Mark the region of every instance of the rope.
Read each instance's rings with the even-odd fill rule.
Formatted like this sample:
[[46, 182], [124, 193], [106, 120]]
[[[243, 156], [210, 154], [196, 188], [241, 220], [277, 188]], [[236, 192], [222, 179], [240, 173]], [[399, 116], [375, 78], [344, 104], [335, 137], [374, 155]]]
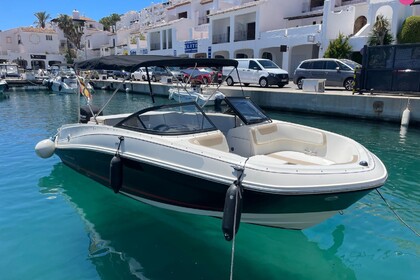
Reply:
[[404, 221], [399, 215], [390, 205], [386, 199], [384, 197], [379, 191], [380, 190], [376, 189], [377, 192], [386, 204], [388, 207], [393, 213], [400, 221], [402, 223], [417, 236], [420, 237], [419, 233]]
[[233, 280], [233, 274], [234, 256], [235, 250], [236, 230], [236, 222], [238, 202], [239, 196], [242, 200], [243, 188], [243, 187], [241, 183], [245, 168], [246, 164], [249, 159], [248, 157], [244, 162], [243, 167], [238, 167], [240, 166], [234, 166], [234, 170], [238, 172], [240, 172], [237, 181], [236, 181], [238, 185], [239, 191], [237, 197], [236, 195], [236, 200], [234, 217], [233, 236], [231, 254], [230, 276], [230, 280]]
[[231, 253], [231, 257], [230, 274], [230, 278], [228, 279], [232, 280], [233, 279], [233, 275], [234, 257], [235, 248], [236, 230], [236, 218], [237, 214], [238, 200], [240, 194], [240, 190], [238, 195], [236, 197], [235, 211], [234, 216], [233, 236]]

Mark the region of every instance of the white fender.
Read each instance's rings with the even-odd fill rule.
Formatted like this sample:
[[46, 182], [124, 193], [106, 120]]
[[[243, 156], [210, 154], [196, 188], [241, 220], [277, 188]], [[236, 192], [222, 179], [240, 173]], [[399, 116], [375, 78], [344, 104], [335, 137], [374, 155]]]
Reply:
[[401, 125], [403, 126], [407, 126], [409, 125], [410, 117], [410, 111], [407, 107], [403, 112], [401, 120]]
[[42, 158], [48, 158], [52, 156], [55, 150], [55, 144], [52, 140], [48, 139], [46, 139], [37, 143], [37, 144], [35, 147], [35, 151], [38, 156]]

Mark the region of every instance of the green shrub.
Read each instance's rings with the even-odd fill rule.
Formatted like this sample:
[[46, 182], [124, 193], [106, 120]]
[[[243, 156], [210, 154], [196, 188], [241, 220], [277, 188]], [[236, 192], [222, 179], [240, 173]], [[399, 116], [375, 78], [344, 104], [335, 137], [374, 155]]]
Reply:
[[397, 37], [398, 38], [398, 42], [402, 44], [407, 43], [419, 43], [420, 41], [420, 16], [410, 16], [403, 22], [402, 27]]
[[325, 58], [339, 58], [337, 59], [345, 58], [349, 58], [349, 57], [352, 52], [352, 48], [349, 43], [349, 38], [344, 36], [342, 33], [339, 33], [338, 37], [330, 42], [324, 55]]

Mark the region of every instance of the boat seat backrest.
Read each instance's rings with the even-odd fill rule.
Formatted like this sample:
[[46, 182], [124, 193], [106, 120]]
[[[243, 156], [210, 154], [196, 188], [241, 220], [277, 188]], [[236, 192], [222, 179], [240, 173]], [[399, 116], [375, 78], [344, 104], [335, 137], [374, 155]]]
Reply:
[[324, 133], [302, 127], [289, 124], [282, 124], [270, 123], [270, 124], [251, 126], [244, 126], [232, 129], [228, 133], [228, 143], [232, 150], [243, 156], [264, 155], [274, 153], [280, 151], [293, 151], [307, 153], [317, 155], [325, 155], [326, 149], [326, 137]]
[[293, 151], [310, 153], [314, 154], [325, 153], [326, 145], [326, 135], [321, 132], [294, 125], [284, 124], [279, 125], [275, 124], [270, 124], [266, 126], [254, 127], [251, 130], [253, 155], [269, 154], [278, 151]]
[[190, 140], [190, 142], [197, 145], [204, 146], [210, 148], [219, 150], [225, 152], [229, 152], [229, 148], [225, 137], [220, 131], [219, 133], [196, 137]]

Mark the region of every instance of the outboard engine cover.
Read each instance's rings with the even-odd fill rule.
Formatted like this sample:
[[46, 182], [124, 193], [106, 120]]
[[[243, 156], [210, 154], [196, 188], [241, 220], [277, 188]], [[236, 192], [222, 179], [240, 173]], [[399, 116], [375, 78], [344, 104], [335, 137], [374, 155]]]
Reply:
[[[89, 109], [89, 105], [85, 105], [80, 107], [80, 123], [86, 123], [91, 119], [89, 118], [93, 117], [92, 112], [96, 115], [99, 111], [100, 110], [98, 107], [91, 105]], [[99, 115], [103, 115], [102, 111]]]

